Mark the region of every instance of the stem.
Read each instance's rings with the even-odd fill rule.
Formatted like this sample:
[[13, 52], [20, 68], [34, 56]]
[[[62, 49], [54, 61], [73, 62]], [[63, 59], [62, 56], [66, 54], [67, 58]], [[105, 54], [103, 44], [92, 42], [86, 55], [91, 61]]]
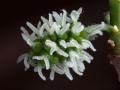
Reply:
[[113, 25], [117, 25], [118, 29], [120, 29], [120, 0], [109, 0], [110, 10], [110, 24]]
[[116, 25], [118, 29], [116, 32], [114, 29], [109, 31], [112, 31], [110, 33], [110, 37], [112, 40], [113, 42], [114, 40], [114, 45], [115, 45], [112, 49], [112, 51], [110, 55], [109, 56], [110, 61], [111, 63], [115, 68], [117, 72], [119, 81], [120, 81], [120, 0], [109, 0], [110, 12], [110, 23], [112, 26]]
[[113, 31], [110, 35], [111, 39], [114, 41], [115, 45], [114, 49], [113, 47], [113, 52], [120, 55], [120, 0], [109, 0], [110, 12], [110, 23], [112, 26], [116, 25], [118, 27], [119, 31], [117, 32], [116, 33], [113, 29]]

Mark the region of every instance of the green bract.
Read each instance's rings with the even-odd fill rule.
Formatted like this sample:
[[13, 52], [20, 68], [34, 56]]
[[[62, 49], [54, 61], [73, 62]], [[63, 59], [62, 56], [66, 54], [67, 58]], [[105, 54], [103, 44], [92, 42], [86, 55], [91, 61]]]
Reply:
[[97, 35], [102, 35], [101, 29], [102, 31], [105, 26], [105, 24], [103, 23], [86, 27], [79, 21], [79, 17], [82, 11], [81, 7], [78, 11], [74, 10], [70, 13], [70, 16], [65, 10], [61, 10], [64, 12], [60, 13], [60, 14], [54, 11], [53, 10], [52, 14], [49, 14], [49, 18], [47, 19], [42, 16], [41, 17], [42, 22], [39, 21], [37, 27], [34, 26], [29, 22], [26, 23], [28, 27], [32, 30], [32, 31], [31, 35], [24, 27], [21, 27], [22, 32], [22, 36], [25, 41], [31, 48], [31, 52], [22, 55], [18, 58], [18, 62], [21, 62], [19, 61], [24, 60], [25, 70], [29, 69], [31, 65], [33, 67], [34, 71], [38, 73], [40, 77], [44, 80], [46, 80], [46, 78], [42, 73], [42, 69], [51, 70], [50, 75], [50, 79], [53, 80], [54, 78], [55, 73], [61, 74], [65, 74], [70, 80], [73, 80], [73, 78], [71, 74], [69, 69], [71, 68], [74, 72], [81, 76], [83, 73], [85, 69], [84, 61], [90, 63], [93, 58], [86, 50], [86, 49], [90, 48], [91, 50], [96, 51], [96, 50], [93, 46], [90, 40], [94, 40]]

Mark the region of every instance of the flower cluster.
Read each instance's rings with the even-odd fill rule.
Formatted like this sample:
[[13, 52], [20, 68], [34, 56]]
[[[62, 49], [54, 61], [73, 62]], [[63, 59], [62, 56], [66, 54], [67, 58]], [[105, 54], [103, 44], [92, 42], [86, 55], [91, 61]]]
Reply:
[[70, 80], [73, 80], [73, 78], [70, 72], [70, 68], [71, 69], [77, 74], [81, 76], [83, 73], [85, 69], [84, 61], [85, 62], [90, 63], [93, 58], [93, 57], [85, 50], [89, 48], [93, 51], [96, 51], [90, 40], [92, 40], [98, 35], [102, 35], [102, 34], [101, 30], [104, 28], [105, 24], [103, 23], [86, 27], [79, 21], [79, 17], [82, 12], [82, 8], [77, 9], [79, 10], [73, 10], [69, 16], [66, 10], [62, 10], [62, 14], [61, 12], [60, 14], [54, 11], [53, 12], [49, 14], [49, 18], [47, 19], [42, 16], [41, 17], [42, 22], [39, 21], [37, 27], [36, 27], [29, 22], [26, 23], [28, 27], [32, 30], [32, 33], [30, 33], [23, 27], [21, 27], [22, 32], [22, 36], [26, 43], [31, 47], [31, 51], [20, 56], [19, 55], [18, 62], [18, 63], [22, 61], [23, 60], [25, 66], [25, 70], [29, 69], [31, 65], [33, 68], [35, 73], [36, 71], [40, 77], [44, 80], [46, 80], [46, 78], [43, 74], [42, 71], [43, 69], [50, 70], [50, 77], [49, 75], [50, 80], [54, 80], [54, 77], [55, 73], [61, 74], [65, 74]]

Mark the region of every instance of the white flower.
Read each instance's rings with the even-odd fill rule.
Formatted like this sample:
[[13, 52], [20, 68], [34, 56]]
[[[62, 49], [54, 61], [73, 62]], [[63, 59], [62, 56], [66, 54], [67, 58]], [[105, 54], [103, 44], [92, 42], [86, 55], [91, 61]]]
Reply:
[[[96, 51], [90, 40], [92, 40], [98, 35], [103, 35], [102, 30], [105, 29], [106, 26], [104, 22], [103, 22], [100, 24], [90, 26], [86, 27], [80, 22], [79, 21], [80, 14], [82, 13], [82, 8], [79, 8], [79, 10], [74, 10], [68, 15], [67, 11], [63, 9], [62, 12], [64, 13], [58, 13], [54, 11], [51, 13], [49, 13], [49, 15], [48, 19], [42, 16], [41, 15], [41, 20], [43, 21], [39, 21], [36, 27], [29, 22], [26, 22], [27, 26], [32, 30], [32, 33], [30, 33], [23, 27], [21, 27], [22, 35], [23, 38], [28, 45], [32, 48], [29, 54], [26, 53], [20, 56], [18, 59], [17, 63], [21, 62], [23, 60], [25, 68], [25, 70], [29, 69], [31, 65], [34, 69], [34, 72], [37, 72], [41, 79], [46, 80], [46, 77], [43, 75], [42, 70], [44, 69], [49, 70], [50, 68], [50, 77], [49, 75], [50, 80], [54, 80], [55, 74], [56, 73], [61, 74], [61, 75], [65, 74], [68, 79], [73, 80], [73, 77], [71, 73], [70, 72], [71, 69], [77, 74], [81, 76], [83, 73], [85, 69], [84, 61], [85, 61], [90, 64], [93, 59], [93, 57], [86, 51], [85, 50], [89, 48], [93, 50], [94, 51]], [[38, 43], [39, 42], [40, 42], [40, 46], [39, 47], [39, 43], [35, 46], [34, 46], [36, 39]], [[80, 35], [81, 41], [80, 43], [76, 38], [79, 37]], [[85, 35], [85, 37], [81, 35], [84, 30]], [[44, 61], [44, 65], [41, 63], [39, 62]], [[44, 53], [43, 54], [41, 50], [44, 50], [45, 54]], [[114, 29], [116, 29], [117, 30], [115, 26]], [[66, 38], [67, 35], [67, 40]], [[87, 37], [89, 38], [84, 38]], [[53, 62], [52, 60], [53, 57]]]

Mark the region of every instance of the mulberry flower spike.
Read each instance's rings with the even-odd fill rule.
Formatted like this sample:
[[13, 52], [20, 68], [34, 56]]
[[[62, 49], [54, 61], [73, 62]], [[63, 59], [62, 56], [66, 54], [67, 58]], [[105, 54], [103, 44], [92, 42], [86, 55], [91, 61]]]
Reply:
[[73, 80], [73, 77], [71, 73], [70, 74], [70, 70], [72, 70], [77, 74], [81, 76], [83, 73], [85, 69], [85, 67], [84, 62], [91, 63], [91, 62], [93, 59], [93, 58], [87, 51], [88, 47], [89, 48], [93, 51], [97, 51], [96, 50], [92, 44], [91, 41], [92, 40], [98, 35], [102, 35], [103, 34], [102, 31], [103, 30], [105, 26], [104, 21], [103, 23], [85, 27], [79, 20], [79, 18], [82, 12], [82, 8], [77, 9], [79, 10], [73, 10], [69, 15], [66, 10], [62, 10], [62, 14], [61, 12], [60, 14], [54, 11], [51, 13], [49, 13], [49, 17], [47, 20], [45, 17], [41, 16], [41, 21], [39, 21], [37, 26], [35, 26], [29, 22], [26, 23], [29, 29], [30, 28], [32, 32], [33, 33], [29, 33], [24, 27], [21, 27], [22, 32], [22, 36], [25, 42], [31, 47], [31, 51], [22, 55], [18, 57], [18, 63], [22, 61], [23, 60], [25, 67], [25, 71], [29, 69], [31, 67], [33, 68], [34, 72], [37, 72], [41, 79], [46, 80], [46, 78], [42, 72], [43, 69], [50, 70], [50, 77], [49, 75], [50, 80], [54, 80], [55, 74], [56, 73], [63, 75], [64, 74], [69, 78], [67, 79]]

